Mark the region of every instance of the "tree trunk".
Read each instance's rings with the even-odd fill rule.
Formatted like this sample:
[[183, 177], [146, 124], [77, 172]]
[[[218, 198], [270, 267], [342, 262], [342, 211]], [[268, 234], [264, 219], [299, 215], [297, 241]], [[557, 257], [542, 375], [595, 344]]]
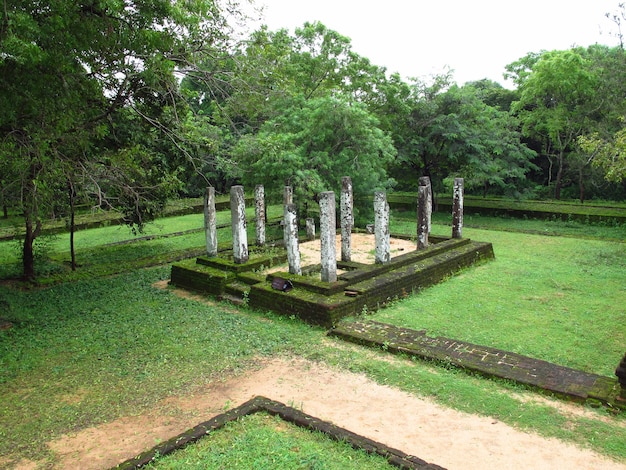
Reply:
[[3, 217], [4, 219], [8, 219], [8, 206], [5, 204], [3, 204]]
[[76, 260], [74, 239], [75, 229], [75, 199], [76, 193], [73, 186], [71, 182], [68, 183], [69, 191], [70, 213], [70, 241], [71, 263], [71, 267], [72, 271], [76, 271]]
[[562, 153], [557, 156], [558, 168], [557, 173], [555, 181], [555, 191], [554, 196], [556, 200], [560, 200], [562, 183], [563, 169], [563, 157]]
[[23, 278], [27, 281], [31, 281], [35, 279], [34, 256], [33, 244], [35, 239], [39, 236], [42, 228], [42, 224], [39, 215], [37, 200], [37, 188], [35, 184], [35, 179], [37, 174], [38, 168], [36, 164], [31, 161], [30, 170], [30, 177], [26, 183], [25, 187], [26, 201], [24, 212], [25, 227], [26, 229], [22, 254], [23, 260]]
[[584, 204], [585, 191], [583, 175], [583, 170], [582, 166], [579, 170], [579, 192], [580, 204]]
[[33, 229], [33, 225], [32, 214], [29, 212], [25, 214], [26, 224], [26, 230], [23, 248], [23, 278], [27, 281], [31, 281], [35, 279], [34, 258], [34, 254], [33, 245], [34, 241], [41, 231], [41, 222], [37, 220]]

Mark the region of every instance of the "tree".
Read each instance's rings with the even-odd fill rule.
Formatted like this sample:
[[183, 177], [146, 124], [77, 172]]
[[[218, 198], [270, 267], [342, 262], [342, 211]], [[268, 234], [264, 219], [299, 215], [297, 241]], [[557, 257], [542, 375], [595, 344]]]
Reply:
[[[250, 145], [252, 153], [260, 151], [269, 131], [268, 122], [276, 123], [295, 113], [298, 105], [310, 111], [311, 102], [332, 97], [343, 103], [364, 105], [369, 112], [383, 118], [384, 114], [373, 110], [385, 107], [380, 89], [385, 82], [385, 70], [374, 65], [351, 50], [350, 40], [320, 23], [306, 23], [292, 34], [285, 30], [271, 31], [265, 26], [256, 31], [226, 60], [228, 72], [220, 75], [223, 80], [217, 92], [194, 75], [183, 81], [182, 87], [194, 97], [192, 108], [201, 116], [194, 122], [204, 129], [197, 131], [204, 135], [219, 133], [220, 139], [215, 149], [224, 172], [210, 170], [211, 184], [217, 187], [225, 187], [232, 182], [246, 180], [248, 160], [240, 149]], [[215, 70], [215, 61], [211, 60], [201, 65], [208, 74]], [[361, 105], [358, 110], [366, 110]]]
[[534, 55], [530, 61], [532, 69], [529, 73], [517, 75], [520, 88], [520, 99], [512, 105], [523, 126], [523, 131], [526, 136], [539, 138], [544, 144], [543, 153], [550, 162], [556, 161], [556, 171], [554, 197], [560, 199], [567, 156], [574, 151], [575, 140], [586, 130], [593, 126], [593, 114], [599, 110], [595, 92], [598, 85], [598, 78], [589, 61], [576, 50], [544, 52], [537, 60]]
[[389, 188], [391, 183], [387, 178], [385, 168], [394, 157], [395, 153], [390, 137], [378, 128], [378, 121], [361, 104], [349, 103], [345, 98], [327, 97], [295, 100], [289, 108], [284, 110], [283, 114], [265, 123], [257, 134], [242, 138], [237, 148], [238, 157], [247, 170], [242, 176], [243, 184], [254, 185], [262, 181], [270, 191], [281, 192], [284, 185], [292, 185], [295, 198], [299, 205], [301, 217], [309, 216], [310, 204], [316, 201], [319, 192], [341, 188], [341, 176], [352, 176], [355, 201], [362, 201], [364, 196], [370, 196], [374, 190]]
[[[121, 152], [122, 157], [99, 164], [89, 159], [101, 155], [101, 149], [96, 147], [105, 135], [115, 133], [114, 114], [121, 110], [130, 110], [150, 122], [152, 126], [172, 139], [172, 131], [157, 120], [166, 106], [175, 114], [178, 102], [176, 70], [185, 72], [194, 67], [194, 56], [224, 41], [226, 22], [217, 1], [143, 1], [83, 0], [75, 2], [52, 0], [44, 3], [34, 0], [5, 0], [0, 27], [0, 107], [4, 110], [0, 117], [1, 153], [5, 168], [19, 183], [20, 204], [24, 217], [26, 233], [23, 248], [24, 278], [34, 279], [33, 241], [41, 233], [43, 219], [49, 215], [57, 186], [66, 184], [84, 171], [97, 168], [119, 175], [121, 170], [130, 172], [146, 168], [153, 164], [146, 152]], [[114, 199], [137, 211], [145, 208], [134, 196]], [[134, 220], [144, 222], [146, 214], [138, 212]], [[133, 185], [139, 189], [146, 182], [136, 181]], [[111, 167], [121, 162], [123, 167]], [[143, 176], [139, 170], [134, 176]]]
[[[517, 121], [507, 112], [488, 105], [483, 100], [486, 88], [484, 82], [478, 85], [468, 84], [462, 87], [450, 84], [450, 77], [441, 76], [431, 86], [416, 82], [410, 98], [412, 104], [410, 112], [406, 119], [407, 127], [397, 127], [405, 136], [402, 140], [394, 175], [404, 173], [402, 179], [408, 187], [415, 186], [414, 181], [422, 174], [430, 177], [434, 187], [441, 189], [443, 179], [461, 175], [465, 177], [467, 188], [478, 187], [485, 193], [492, 185], [513, 192], [523, 179], [526, 172], [533, 166], [530, 162], [534, 154], [520, 142]], [[408, 180], [406, 168], [413, 169]]]
[[602, 139], [599, 134], [595, 133], [589, 136], [580, 136], [578, 142], [582, 149], [589, 156], [589, 160], [593, 161], [593, 165], [603, 170], [606, 180], [612, 182], [620, 182], [626, 180], [626, 128], [622, 128], [609, 140]]

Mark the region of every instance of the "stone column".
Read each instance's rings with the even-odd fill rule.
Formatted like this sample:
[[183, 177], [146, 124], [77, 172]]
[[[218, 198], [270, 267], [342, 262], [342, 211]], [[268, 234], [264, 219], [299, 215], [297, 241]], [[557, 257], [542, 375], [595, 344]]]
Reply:
[[431, 177], [425, 176], [419, 178], [419, 185], [428, 187], [425, 209], [426, 207], [427, 227], [427, 233], [430, 234], [431, 232], [432, 210], [432, 188], [430, 178]]
[[454, 178], [453, 198], [452, 219], [452, 238], [462, 238], [463, 218], [463, 207], [464, 185], [464, 178]]
[[389, 222], [389, 206], [386, 199], [386, 192], [377, 191], [374, 195], [374, 204], [375, 222], [374, 226], [375, 242], [375, 264], [387, 264], [390, 260], [390, 245]]
[[306, 232], [307, 238], [310, 242], [311, 241], [315, 240], [316, 236], [316, 231], [315, 222], [313, 218], [306, 218]]
[[619, 393], [618, 400], [622, 401], [626, 401], [626, 353], [615, 370], [615, 375], [617, 376], [620, 387]]
[[265, 228], [266, 216], [265, 204], [264, 195], [264, 185], [255, 185], [255, 224], [256, 246], [264, 246], [266, 239], [266, 232]]
[[245, 198], [243, 186], [232, 186], [230, 190], [231, 221], [232, 225], [233, 253], [234, 262], [237, 264], [243, 264], [247, 262], [249, 258], [248, 249], [246, 225], [245, 206]]
[[207, 187], [206, 189], [204, 201], [204, 225], [206, 242], [207, 256], [210, 257], [216, 257], [218, 252], [218, 248], [216, 228], [215, 192], [214, 187]]
[[428, 220], [427, 211], [428, 187], [423, 185], [418, 185], [418, 193], [417, 238], [417, 249], [423, 249], [429, 245], [428, 234]]
[[[283, 206], [285, 207], [290, 204], [293, 204], [293, 191], [291, 186], [284, 186], [283, 201]], [[286, 219], [283, 219], [283, 226], [284, 232], [283, 241], [286, 248], [287, 242], [287, 235], [288, 231]]]
[[336, 209], [334, 192], [331, 191], [319, 193], [320, 221], [321, 266], [321, 280], [324, 282], [334, 282], [337, 280], [336, 253]]
[[351, 231], [354, 223], [353, 212], [353, 202], [352, 183], [350, 177], [344, 176], [346, 177], [342, 177], [342, 186], [340, 200], [341, 239], [341, 260], [347, 262], [351, 261]]
[[286, 242], [285, 246], [287, 251], [287, 254], [289, 269], [290, 274], [302, 274], [301, 269], [300, 257], [298, 239], [298, 230], [297, 209], [295, 204], [287, 204], [284, 209], [284, 216], [286, 232]]

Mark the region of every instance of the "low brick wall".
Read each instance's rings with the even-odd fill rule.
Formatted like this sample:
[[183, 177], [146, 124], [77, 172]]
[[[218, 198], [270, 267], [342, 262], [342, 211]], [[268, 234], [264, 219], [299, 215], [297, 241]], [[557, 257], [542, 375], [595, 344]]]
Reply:
[[[359, 314], [365, 310], [374, 311], [389, 302], [407, 295], [414, 291], [433, 285], [462, 269], [481, 261], [495, 257], [491, 243], [472, 242], [468, 239], [450, 239], [430, 246], [425, 249], [404, 254], [396, 257], [386, 264], [367, 265], [358, 263], [344, 263], [349, 270], [334, 283], [322, 282], [317, 277], [278, 272], [265, 277], [253, 271], [264, 263], [271, 264], [267, 259], [236, 265], [228, 259], [214, 259], [198, 258], [197, 262], [187, 261], [172, 266], [171, 283], [179, 287], [219, 296], [225, 293], [236, 293], [244, 287], [228, 290], [228, 285], [237, 283], [250, 286], [247, 301], [251, 307], [273, 311], [280, 314], [296, 316], [309, 323], [329, 327], [338, 323], [344, 317]], [[293, 287], [285, 292], [272, 287], [272, 281], [277, 277], [290, 281]]]

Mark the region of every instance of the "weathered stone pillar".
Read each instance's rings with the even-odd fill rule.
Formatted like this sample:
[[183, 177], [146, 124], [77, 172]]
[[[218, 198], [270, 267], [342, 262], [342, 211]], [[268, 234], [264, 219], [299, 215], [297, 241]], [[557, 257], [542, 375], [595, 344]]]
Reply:
[[621, 401], [626, 401], [626, 353], [615, 370], [615, 375], [617, 376], [620, 387], [620, 391], [618, 399]]
[[418, 187], [418, 196], [417, 227], [417, 249], [423, 249], [429, 245], [428, 234], [428, 217], [427, 213], [428, 187], [420, 184]]
[[247, 262], [249, 258], [248, 249], [246, 225], [245, 204], [244, 186], [232, 186], [230, 190], [231, 219], [232, 225], [233, 255], [235, 264], [242, 264]]
[[256, 246], [264, 246], [266, 239], [266, 232], [265, 228], [266, 216], [264, 192], [264, 185], [255, 185], [255, 224]]
[[389, 222], [389, 206], [386, 199], [386, 192], [377, 191], [374, 195], [374, 204], [375, 222], [374, 226], [375, 242], [375, 264], [384, 264], [390, 262], [390, 245]]
[[[285, 207], [290, 204], [293, 204], [293, 191], [291, 186], [284, 186], [283, 199], [283, 206]], [[286, 248], [287, 242], [287, 235], [288, 231], [286, 219], [284, 217], [283, 222], [283, 241]]]
[[307, 238], [310, 242], [311, 241], [315, 240], [316, 236], [316, 232], [315, 221], [313, 218], [306, 218], [306, 232]]
[[207, 187], [206, 189], [204, 201], [204, 225], [206, 242], [207, 256], [210, 257], [216, 257], [218, 252], [218, 248], [216, 228], [215, 190], [213, 187]]
[[299, 248], [298, 237], [298, 231], [297, 208], [295, 204], [287, 204], [284, 209], [284, 216], [286, 232], [286, 241], [285, 245], [287, 252], [289, 271], [292, 274], [301, 274], [301, 268]]
[[425, 205], [427, 221], [427, 233], [430, 234], [431, 232], [432, 210], [432, 188], [430, 178], [431, 177], [425, 176], [419, 178], [419, 185], [428, 187], [427, 194], [426, 203]]
[[333, 191], [319, 193], [320, 221], [321, 266], [321, 280], [325, 282], [334, 282], [337, 280], [336, 253], [336, 213], [335, 196]]
[[454, 178], [453, 198], [452, 219], [452, 238], [462, 238], [463, 218], [463, 207], [464, 185], [464, 178]]
[[344, 176], [346, 177], [342, 177], [342, 186], [340, 200], [341, 241], [341, 260], [347, 262], [351, 261], [351, 231], [354, 223], [353, 212], [353, 204], [352, 183], [350, 177]]

